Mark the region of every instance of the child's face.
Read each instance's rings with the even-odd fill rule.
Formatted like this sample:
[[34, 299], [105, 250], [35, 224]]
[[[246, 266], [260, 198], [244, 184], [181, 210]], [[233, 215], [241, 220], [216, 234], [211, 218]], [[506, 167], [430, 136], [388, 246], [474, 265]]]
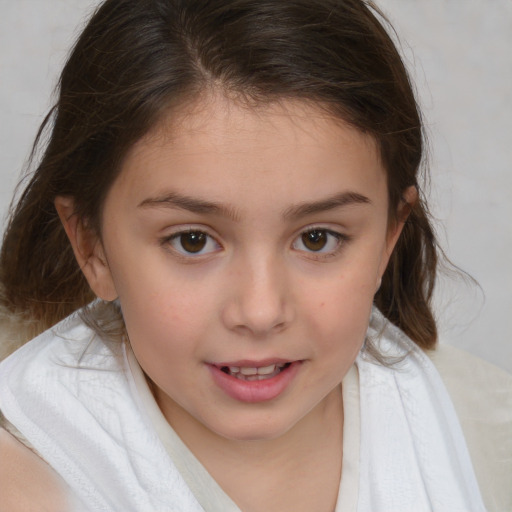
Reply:
[[[335, 391], [360, 350], [368, 324], [372, 300], [400, 228], [388, 229], [388, 205], [386, 179], [374, 141], [352, 128], [302, 104], [292, 102], [251, 110], [218, 98], [197, 106], [189, 115], [172, 122], [172, 118], [133, 148], [106, 200], [103, 215], [103, 247], [109, 271], [98, 270], [89, 280], [95, 286], [119, 296], [131, 344], [139, 363], [155, 385], [155, 394], [164, 414], [177, 429], [194, 424], [231, 439], [268, 439], [280, 436], [333, 399]], [[254, 373], [260, 367], [261, 380], [240, 375]]]

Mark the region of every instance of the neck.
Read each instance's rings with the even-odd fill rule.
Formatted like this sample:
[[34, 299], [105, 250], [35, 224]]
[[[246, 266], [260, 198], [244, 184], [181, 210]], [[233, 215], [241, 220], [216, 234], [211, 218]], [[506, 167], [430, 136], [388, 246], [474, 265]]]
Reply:
[[228, 439], [214, 433], [189, 415], [180, 415], [168, 419], [179, 436], [223, 489], [244, 511], [275, 510], [332, 510], [335, 506], [341, 473], [343, 412], [341, 388], [339, 385], [319, 404], [285, 433], [277, 438], [249, 441]]

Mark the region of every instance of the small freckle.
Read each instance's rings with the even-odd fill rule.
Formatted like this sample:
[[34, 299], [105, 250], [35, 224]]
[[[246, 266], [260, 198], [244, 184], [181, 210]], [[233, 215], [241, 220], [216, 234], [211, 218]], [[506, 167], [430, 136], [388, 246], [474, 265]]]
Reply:
[[324, 307], [325, 303], [326, 302], [322, 302], [320, 305], [320, 307]]

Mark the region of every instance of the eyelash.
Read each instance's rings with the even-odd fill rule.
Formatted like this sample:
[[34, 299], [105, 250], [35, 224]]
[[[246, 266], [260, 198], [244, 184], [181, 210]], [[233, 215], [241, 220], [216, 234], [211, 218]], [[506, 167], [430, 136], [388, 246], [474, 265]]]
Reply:
[[[160, 245], [168, 248], [170, 246], [172, 251], [182, 258], [189, 260], [192, 259], [199, 258], [218, 251], [222, 246], [210, 235], [202, 229], [198, 229], [191, 227], [191, 228], [173, 233], [172, 235], [165, 237], [160, 240]], [[189, 235], [197, 237], [196, 241], [190, 240], [192, 243], [204, 241], [204, 245], [197, 251], [188, 251], [183, 245], [183, 236]], [[212, 249], [208, 246], [212, 244], [216, 246]], [[176, 247], [174, 243], [181, 245], [181, 248]], [[207, 252], [203, 252], [205, 248], [210, 248]]]
[[[318, 226], [309, 228], [302, 231], [299, 234], [294, 240], [292, 247], [296, 250], [306, 253], [308, 258], [312, 258], [316, 260], [325, 260], [337, 256], [345, 246], [351, 239], [346, 235], [327, 228]], [[321, 247], [317, 250], [308, 249], [304, 243], [304, 237], [314, 233], [319, 233], [324, 236], [326, 236], [325, 246]], [[334, 241], [335, 247], [325, 251], [324, 248]], [[301, 244], [306, 248], [302, 249], [297, 247], [298, 244]]]
[[[347, 235], [322, 227], [311, 227], [300, 232], [294, 239], [292, 245], [292, 249], [307, 254], [307, 258], [312, 258], [316, 260], [324, 260], [338, 255], [350, 239]], [[169, 248], [180, 257], [189, 261], [203, 257], [216, 252], [222, 248], [215, 238], [209, 234], [203, 229], [197, 229], [192, 227], [176, 232], [169, 236], [160, 239], [160, 245], [164, 247]], [[325, 244], [317, 250], [306, 247], [304, 237], [316, 233], [321, 237], [325, 237]], [[199, 248], [196, 252], [187, 250], [183, 245], [184, 241], [182, 237], [188, 235], [193, 236], [189, 241], [193, 244], [197, 243]], [[325, 246], [332, 245], [334, 240], [335, 247], [324, 251]], [[302, 245], [302, 248], [297, 246]]]

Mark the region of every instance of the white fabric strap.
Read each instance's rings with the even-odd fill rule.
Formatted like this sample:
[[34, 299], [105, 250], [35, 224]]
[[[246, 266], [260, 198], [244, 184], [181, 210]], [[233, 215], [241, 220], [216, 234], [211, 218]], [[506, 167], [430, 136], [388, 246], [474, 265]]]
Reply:
[[356, 362], [359, 372], [360, 385], [361, 433], [360, 474], [358, 512], [485, 512], [484, 506], [460, 425], [449, 396], [432, 362], [403, 332], [385, 320], [378, 311], [374, 311], [368, 334], [381, 353], [391, 358], [403, 358], [401, 362], [388, 366], [381, 365], [362, 351]]

